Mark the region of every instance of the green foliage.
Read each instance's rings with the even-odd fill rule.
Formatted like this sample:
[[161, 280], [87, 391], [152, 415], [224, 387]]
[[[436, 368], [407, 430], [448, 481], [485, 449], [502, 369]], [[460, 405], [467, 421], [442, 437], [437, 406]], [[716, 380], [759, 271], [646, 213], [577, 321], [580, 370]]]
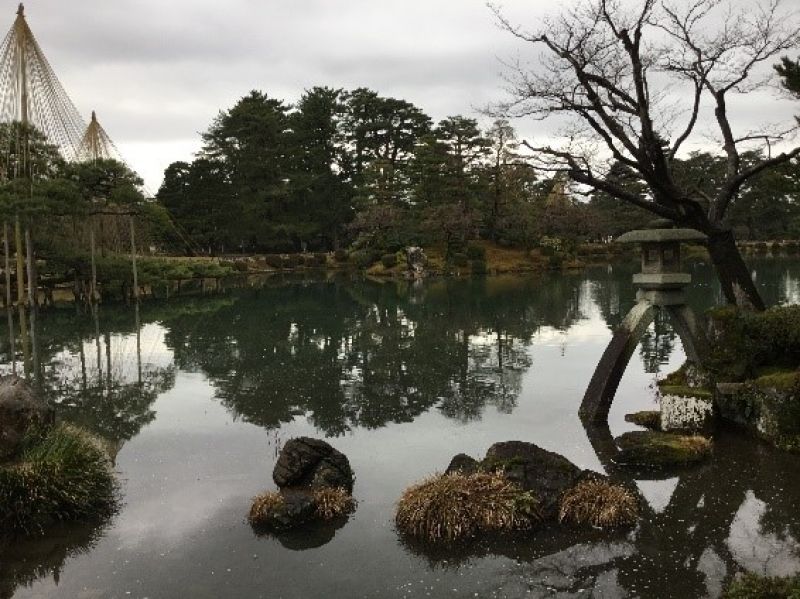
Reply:
[[487, 264], [485, 260], [471, 260], [471, 269], [473, 274], [478, 275], [483, 275], [488, 273], [488, 268]]
[[384, 267], [388, 269], [396, 266], [398, 262], [396, 254], [392, 253], [393, 254], [384, 254], [381, 258], [381, 262]]
[[474, 243], [469, 243], [466, 248], [466, 253], [467, 257], [471, 260], [480, 260], [485, 261], [486, 255], [486, 248], [480, 244]]
[[367, 268], [373, 264], [377, 259], [377, 258], [374, 252], [370, 250], [357, 250], [351, 254], [352, 259], [354, 263], [358, 268], [363, 269]]
[[334, 253], [334, 258], [336, 262], [343, 263], [349, 261], [349, 254], [346, 250], [342, 249], [337, 249]]
[[454, 253], [451, 257], [451, 262], [453, 266], [460, 267], [465, 267], [469, 265], [469, 260], [466, 254], [462, 253]]
[[109, 458], [99, 441], [84, 431], [62, 423], [46, 433], [32, 433], [25, 439], [23, 452], [17, 461], [0, 466], [0, 530], [12, 533], [38, 533], [50, 524], [61, 521], [93, 518], [111, 512], [116, 504], [116, 487]]
[[795, 368], [800, 361], [800, 306], [783, 306], [772, 308], [761, 313], [741, 311], [731, 308], [719, 308], [709, 312], [713, 334], [712, 344], [707, 366], [718, 381], [729, 382], [737, 382], [754, 377], [765, 367]]
[[723, 599], [800, 599], [800, 576], [786, 578], [770, 577], [765, 577], [750, 573], [745, 573], [735, 579], [725, 591], [723, 595]]

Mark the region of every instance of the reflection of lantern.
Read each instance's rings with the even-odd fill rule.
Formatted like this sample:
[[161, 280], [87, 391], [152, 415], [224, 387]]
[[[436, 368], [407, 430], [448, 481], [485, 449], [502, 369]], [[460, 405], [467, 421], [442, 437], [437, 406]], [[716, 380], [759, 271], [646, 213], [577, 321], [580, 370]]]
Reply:
[[702, 242], [707, 239], [706, 235], [694, 229], [672, 228], [670, 221], [659, 221], [653, 222], [652, 228], [632, 231], [620, 236], [617, 241], [621, 243], [641, 243], [641, 272], [633, 276], [633, 282], [637, 289], [637, 303], [616, 330], [594, 373], [581, 405], [581, 415], [591, 420], [600, 421], [606, 420], [610, 406], [622, 375], [641, 336], [652, 321], [656, 309], [665, 309], [682, 341], [688, 360], [699, 364], [703, 336], [698, 329], [694, 315], [685, 302], [684, 287], [691, 283], [691, 275], [681, 271], [681, 242]]

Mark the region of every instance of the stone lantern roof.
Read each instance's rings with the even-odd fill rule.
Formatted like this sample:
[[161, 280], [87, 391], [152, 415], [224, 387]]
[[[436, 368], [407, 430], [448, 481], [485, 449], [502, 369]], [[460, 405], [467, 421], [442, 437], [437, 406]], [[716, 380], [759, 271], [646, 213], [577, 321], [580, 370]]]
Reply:
[[707, 235], [695, 229], [683, 228], [673, 228], [671, 221], [665, 220], [658, 220], [651, 223], [651, 228], [630, 231], [617, 238], [615, 242], [624, 243], [642, 243], [675, 242], [701, 242], [707, 240]]

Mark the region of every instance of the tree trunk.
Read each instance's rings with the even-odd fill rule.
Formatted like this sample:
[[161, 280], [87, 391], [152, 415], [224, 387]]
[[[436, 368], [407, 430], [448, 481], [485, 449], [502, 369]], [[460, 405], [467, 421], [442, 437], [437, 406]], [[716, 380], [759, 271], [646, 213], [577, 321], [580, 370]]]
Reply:
[[723, 230], [710, 233], [707, 246], [724, 294], [728, 303], [737, 306], [761, 311], [765, 309], [765, 305], [736, 244], [732, 231], [728, 230]]

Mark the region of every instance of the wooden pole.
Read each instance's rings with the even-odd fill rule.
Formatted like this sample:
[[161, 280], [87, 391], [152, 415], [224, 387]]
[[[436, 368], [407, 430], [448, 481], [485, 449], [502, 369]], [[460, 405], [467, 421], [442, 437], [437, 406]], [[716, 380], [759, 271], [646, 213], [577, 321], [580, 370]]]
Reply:
[[28, 295], [28, 303], [32, 311], [38, 304], [37, 297], [36, 267], [35, 262], [33, 245], [30, 228], [26, 226], [25, 231], [25, 238], [27, 254]]
[[90, 291], [90, 303], [95, 303], [98, 297], [97, 294], [97, 276], [96, 259], [95, 255], [96, 253], [94, 228], [93, 223], [90, 223], [90, 244], [91, 266], [91, 275], [92, 277]]
[[11, 290], [10, 253], [8, 234], [8, 224], [4, 222], [3, 229], [4, 262], [6, 294], [5, 297], [8, 325], [8, 330], [11, 356], [12, 360], [12, 374], [17, 375], [16, 350], [16, 342], [14, 326], [14, 321], [12, 309]]
[[133, 215], [130, 215], [129, 220], [131, 247], [131, 254], [133, 277], [133, 289], [134, 299], [138, 304], [139, 298], [139, 288], [138, 279], [137, 258], [135, 236], [135, 227]]
[[25, 289], [24, 272], [25, 268], [24, 259], [24, 252], [22, 234], [22, 229], [18, 213], [15, 217], [15, 240], [16, 260], [17, 296], [17, 301], [18, 305], [23, 305], [25, 301]]

